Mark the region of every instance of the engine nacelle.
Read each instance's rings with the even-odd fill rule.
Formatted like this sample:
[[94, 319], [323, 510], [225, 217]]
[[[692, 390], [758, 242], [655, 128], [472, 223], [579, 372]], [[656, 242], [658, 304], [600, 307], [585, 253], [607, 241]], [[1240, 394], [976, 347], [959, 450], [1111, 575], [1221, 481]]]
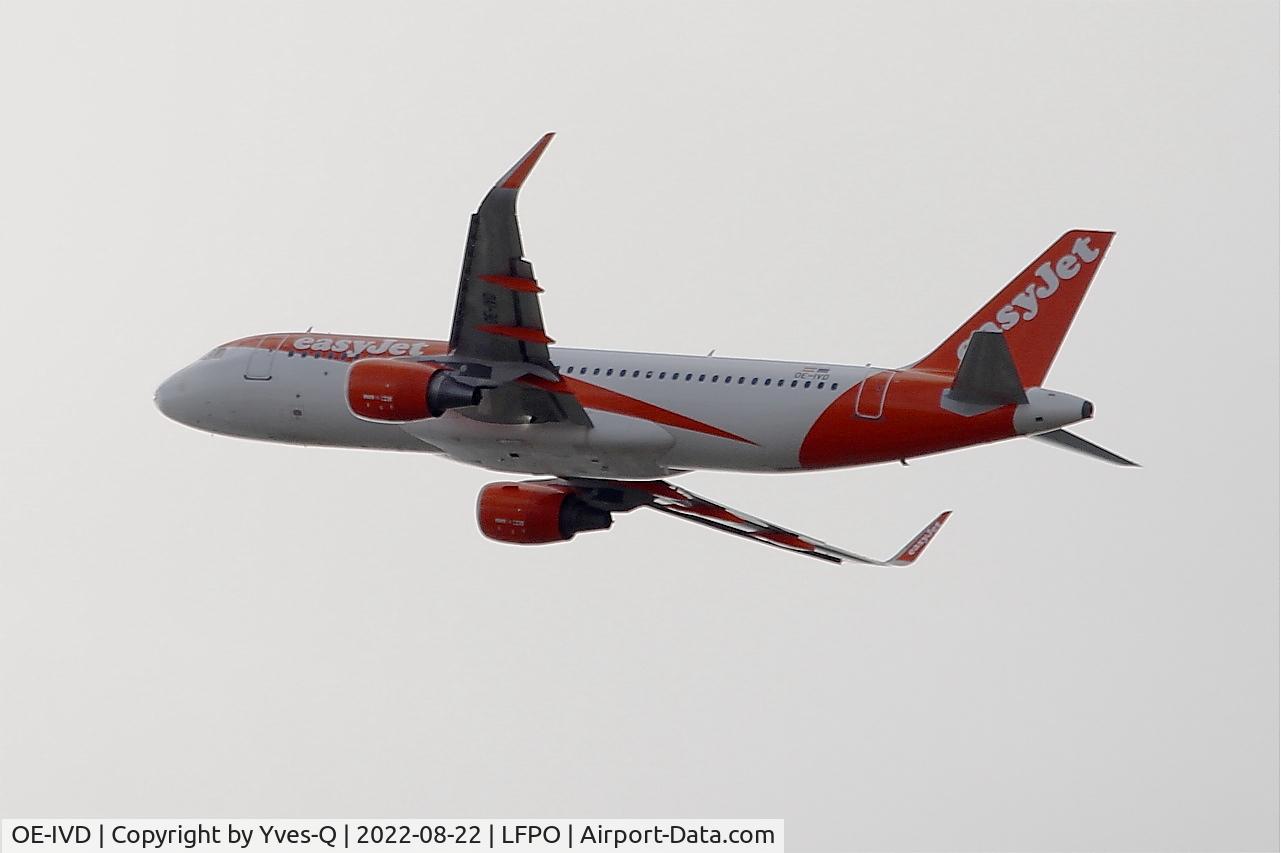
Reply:
[[497, 541], [519, 544], [541, 544], [570, 540], [578, 532], [608, 529], [612, 524], [612, 515], [607, 511], [590, 505], [579, 498], [571, 487], [555, 484], [502, 482], [487, 485], [480, 492], [477, 502], [477, 516], [480, 530], [486, 537]]
[[360, 418], [384, 422], [405, 422], [440, 416], [448, 409], [476, 405], [480, 400], [480, 391], [457, 381], [444, 368], [419, 362], [385, 359], [364, 359], [351, 365], [347, 381], [347, 397], [350, 410]]

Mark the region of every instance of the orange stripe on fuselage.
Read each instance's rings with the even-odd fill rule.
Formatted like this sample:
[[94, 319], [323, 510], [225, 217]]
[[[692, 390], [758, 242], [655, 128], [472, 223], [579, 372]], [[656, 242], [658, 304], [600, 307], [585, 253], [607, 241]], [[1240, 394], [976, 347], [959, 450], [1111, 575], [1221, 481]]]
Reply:
[[804, 437], [799, 452], [799, 462], [804, 469], [817, 469], [852, 466], [904, 459], [1012, 437], [1014, 405], [998, 406], [989, 411], [967, 417], [944, 409], [940, 405], [942, 394], [952, 383], [952, 378], [924, 371], [902, 370], [891, 377], [880, 418], [858, 417], [856, 402], [862, 382], [845, 391], [823, 411]]
[[529, 386], [552, 392], [572, 394], [584, 408], [624, 415], [744, 443], [755, 445], [753, 441], [711, 425], [629, 396], [580, 380], [569, 377], [562, 377], [556, 382], [526, 375], [520, 381]]

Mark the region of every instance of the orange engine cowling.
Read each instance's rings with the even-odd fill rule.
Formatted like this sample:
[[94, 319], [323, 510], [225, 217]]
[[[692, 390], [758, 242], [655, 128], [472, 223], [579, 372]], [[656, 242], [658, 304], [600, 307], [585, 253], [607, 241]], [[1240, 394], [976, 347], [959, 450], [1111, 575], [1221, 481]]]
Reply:
[[608, 511], [590, 505], [579, 498], [571, 487], [558, 484], [501, 482], [487, 485], [480, 492], [477, 502], [477, 516], [480, 530], [486, 537], [497, 541], [519, 544], [541, 544], [570, 540], [578, 532], [607, 529], [612, 525], [612, 517]]
[[440, 416], [448, 409], [474, 405], [480, 401], [480, 391], [460, 383], [440, 366], [419, 362], [384, 359], [365, 359], [352, 364], [347, 378], [347, 397], [350, 410], [359, 417], [371, 420], [389, 422], [405, 422]]

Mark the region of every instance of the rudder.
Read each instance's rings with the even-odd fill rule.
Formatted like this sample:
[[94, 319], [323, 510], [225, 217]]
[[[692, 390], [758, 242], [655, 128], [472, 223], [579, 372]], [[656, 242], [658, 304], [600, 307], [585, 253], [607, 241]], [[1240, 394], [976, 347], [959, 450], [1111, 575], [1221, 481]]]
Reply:
[[973, 331], [1002, 332], [1021, 378], [1027, 388], [1041, 385], [1114, 236], [1114, 232], [1074, 230], [1064, 234], [937, 348], [912, 367], [947, 374], [955, 374]]

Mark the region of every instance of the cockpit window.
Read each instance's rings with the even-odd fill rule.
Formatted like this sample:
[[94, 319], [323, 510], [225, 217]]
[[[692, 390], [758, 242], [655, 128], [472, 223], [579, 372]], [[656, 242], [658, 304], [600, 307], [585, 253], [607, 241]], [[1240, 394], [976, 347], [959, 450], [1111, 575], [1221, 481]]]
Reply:
[[201, 360], [212, 360], [220, 358], [225, 353], [226, 349], [225, 347], [219, 347], [204, 355]]

